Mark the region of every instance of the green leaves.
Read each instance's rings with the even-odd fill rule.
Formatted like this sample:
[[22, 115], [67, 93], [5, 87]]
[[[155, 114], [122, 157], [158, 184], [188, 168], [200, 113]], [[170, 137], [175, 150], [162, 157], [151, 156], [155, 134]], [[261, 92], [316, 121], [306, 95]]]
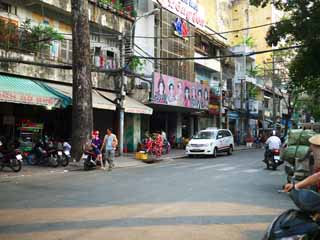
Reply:
[[40, 24], [32, 26], [31, 24], [31, 20], [27, 19], [22, 25], [22, 30], [23, 28], [21, 39], [21, 46], [24, 50], [28, 50], [34, 52], [39, 52], [44, 49], [48, 49], [52, 44], [52, 41], [60, 41], [64, 39], [63, 35], [59, 33], [53, 28], [49, 25]]
[[134, 72], [138, 72], [143, 70], [143, 67], [145, 62], [141, 61], [141, 59], [139, 57], [133, 56], [130, 61], [129, 66], [130, 70]]
[[276, 8], [285, 12], [285, 16], [281, 21], [270, 27], [266, 37], [267, 43], [271, 46], [275, 46], [282, 42], [302, 45], [303, 47], [298, 50], [289, 67], [290, 72], [289, 74], [292, 82], [292, 86], [302, 89], [309, 93], [320, 92], [320, 9], [320, 0], [289, 0], [285, 1], [279, 0], [274, 1], [268, 0], [250, 0], [251, 5], [263, 7], [273, 2]]

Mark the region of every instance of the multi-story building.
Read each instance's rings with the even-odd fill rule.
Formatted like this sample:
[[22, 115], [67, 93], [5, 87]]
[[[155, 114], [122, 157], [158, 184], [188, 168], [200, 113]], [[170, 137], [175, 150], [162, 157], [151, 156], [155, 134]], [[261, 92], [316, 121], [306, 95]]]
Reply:
[[[19, 133], [18, 126], [26, 122], [30, 124], [39, 123], [44, 126], [43, 133], [60, 138], [67, 138], [71, 136], [72, 71], [71, 67], [72, 59], [72, 32], [71, 1], [48, 0], [18, 1], [0, 0], [0, 8], [1, 38], [7, 41], [1, 41], [0, 46], [1, 63], [0, 68], [0, 126], [1, 132], [10, 138], [17, 137]], [[120, 75], [118, 71], [121, 67], [121, 48], [119, 36], [132, 27], [134, 19], [131, 2], [125, 1], [111, 1], [89, 0], [88, 12], [90, 27], [92, 70], [94, 121], [94, 128], [104, 133], [107, 127], [118, 129], [118, 110], [116, 102], [119, 94]], [[127, 96], [124, 103], [125, 113], [125, 149], [133, 149], [140, 139], [140, 127], [141, 115], [152, 114], [152, 109]], [[49, 32], [53, 32], [60, 37], [54, 41], [50, 39]], [[47, 33], [42, 29], [48, 29]], [[36, 35], [39, 31], [42, 35]], [[130, 82], [127, 89], [130, 90]], [[45, 47], [42, 43], [47, 43]]]

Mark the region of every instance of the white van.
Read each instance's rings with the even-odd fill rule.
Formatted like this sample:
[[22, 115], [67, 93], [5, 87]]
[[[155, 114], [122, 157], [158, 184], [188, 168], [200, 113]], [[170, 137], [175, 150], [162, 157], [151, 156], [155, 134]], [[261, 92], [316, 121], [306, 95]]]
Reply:
[[215, 158], [219, 152], [227, 152], [231, 156], [234, 146], [234, 139], [232, 134], [230, 130], [226, 129], [217, 129], [209, 128], [199, 132], [191, 139], [186, 147], [186, 153], [188, 156], [199, 155], [213, 155]]

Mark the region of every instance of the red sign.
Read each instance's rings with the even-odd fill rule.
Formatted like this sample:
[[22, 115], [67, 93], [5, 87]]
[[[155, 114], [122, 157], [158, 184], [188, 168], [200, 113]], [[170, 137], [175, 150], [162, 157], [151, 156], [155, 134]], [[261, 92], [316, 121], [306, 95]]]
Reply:
[[50, 106], [52, 107], [58, 105], [59, 101], [59, 99], [58, 98], [54, 98], [42, 96], [37, 96], [29, 95], [21, 93], [12, 92], [8, 91], [0, 91], [0, 100], [9, 102], [34, 105]]
[[219, 109], [220, 109], [219, 105], [215, 104], [209, 104], [209, 113], [213, 115], [219, 115]]

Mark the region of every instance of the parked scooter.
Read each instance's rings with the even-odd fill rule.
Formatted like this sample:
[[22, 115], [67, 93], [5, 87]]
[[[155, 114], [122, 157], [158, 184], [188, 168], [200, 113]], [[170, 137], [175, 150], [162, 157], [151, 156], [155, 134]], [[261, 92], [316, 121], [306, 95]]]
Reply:
[[[62, 147], [62, 153], [60, 158], [59, 159], [59, 163], [64, 167], [66, 167], [69, 163], [71, 159], [71, 145], [67, 142], [63, 142]], [[59, 151], [58, 154], [59, 156]]]
[[82, 158], [84, 159], [84, 169], [85, 171], [92, 170], [97, 168], [97, 162], [96, 164], [97, 155], [93, 149], [91, 145], [91, 143], [88, 143], [84, 146], [83, 150], [83, 154]]
[[293, 188], [289, 194], [291, 198], [299, 210], [295, 209], [291, 209], [286, 211], [279, 216], [272, 222], [264, 236], [263, 240], [300, 239], [316, 240], [320, 239], [320, 220], [319, 216], [320, 212], [320, 194], [315, 192], [311, 190], [306, 189], [296, 190], [293, 186]]
[[18, 146], [13, 146], [15, 147], [11, 150], [5, 151], [4, 148], [3, 144], [0, 140], [0, 167], [1, 171], [4, 167], [11, 168], [14, 172], [18, 172], [21, 171], [23, 158], [19, 149], [18, 150]]
[[269, 169], [276, 170], [278, 166], [279, 166], [284, 163], [283, 162], [281, 159], [280, 153], [280, 149], [275, 149], [271, 150], [265, 150], [267, 151], [265, 160], [263, 161], [266, 163], [267, 169]]
[[62, 151], [58, 151], [54, 146], [52, 141], [44, 141], [40, 140], [34, 147], [32, 152], [30, 156], [29, 157], [29, 161], [31, 165], [46, 165], [54, 167], [58, 167], [59, 163], [58, 156], [62, 155]]

